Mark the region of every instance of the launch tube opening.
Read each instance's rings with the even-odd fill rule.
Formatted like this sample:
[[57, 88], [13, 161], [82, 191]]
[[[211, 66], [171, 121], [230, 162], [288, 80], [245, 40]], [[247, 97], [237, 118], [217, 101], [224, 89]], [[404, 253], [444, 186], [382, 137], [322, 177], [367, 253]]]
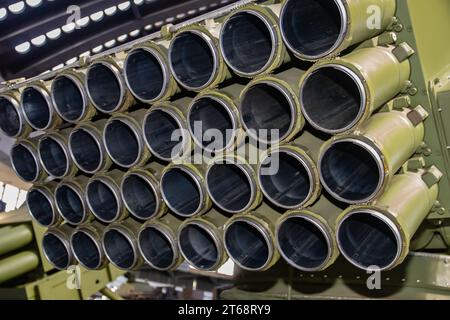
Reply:
[[[259, 140], [265, 142], [277, 142], [277, 140], [282, 140], [293, 130], [294, 124], [294, 117], [297, 117], [292, 100], [286, 92], [278, 85], [274, 83], [257, 83], [250, 87], [245, 93], [241, 101], [241, 117], [244, 125], [249, 134], [254, 136]], [[273, 134], [272, 130], [277, 130], [278, 134], [278, 139]], [[264, 133], [262, 130], [268, 130]]]
[[368, 269], [372, 266], [378, 266], [376, 267], [383, 270], [392, 266], [399, 257], [402, 245], [401, 237], [397, 228], [394, 223], [381, 213], [373, 211], [356, 211], [348, 215], [338, 224], [337, 235], [338, 243], [342, 254], [353, 264], [358, 267], [364, 269]]
[[204, 198], [203, 191], [197, 179], [187, 171], [179, 168], [173, 168], [163, 174], [161, 181], [161, 192], [167, 204], [173, 211], [181, 216], [187, 217], [195, 215], [200, 210], [201, 204]]
[[120, 207], [119, 203], [119, 199], [114, 190], [106, 183], [100, 180], [93, 180], [88, 184], [87, 189], [86, 196], [89, 207], [95, 216], [100, 220], [104, 222], [108, 223], [112, 222], [116, 220], [119, 214]]
[[82, 118], [86, 111], [86, 102], [83, 93], [82, 89], [78, 83], [72, 77], [66, 76], [59, 76], [55, 78], [52, 84], [51, 90], [53, 101], [55, 108], [60, 116], [65, 120], [69, 122], [74, 122], [78, 121]]
[[22, 93], [22, 105], [24, 112], [24, 114], [28, 122], [34, 129], [39, 130], [45, 130], [50, 124], [52, 116], [52, 112], [49, 98], [47, 93], [43, 89], [35, 87], [26, 87]]
[[319, 164], [320, 173], [323, 185], [332, 196], [341, 201], [349, 203], [362, 203], [370, 200], [375, 196], [382, 186], [384, 178], [384, 167], [381, 159], [377, 152], [369, 145], [361, 141], [352, 139], [334, 142], [322, 155]]
[[64, 176], [68, 173], [69, 169], [69, 158], [64, 148], [58, 140], [52, 137], [48, 136], [40, 140], [39, 147], [39, 153], [41, 161], [43, 166], [50, 175], [55, 177], [60, 178]]
[[128, 270], [132, 268], [136, 262], [137, 258], [134, 246], [131, 240], [122, 232], [116, 229], [110, 229], [105, 232], [103, 239], [103, 244], [105, 252], [109, 260], [117, 267], [124, 270]]
[[318, 59], [326, 56], [336, 50], [342, 42], [345, 36], [347, 22], [346, 19], [346, 11], [344, 6], [340, 0], [289, 0], [284, 4], [280, 17], [280, 22], [282, 34], [287, 46], [295, 53], [307, 59]]
[[77, 225], [81, 223], [85, 217], [85, 209], [82, 196], [73, 188], [68, 185], [61, 185], [56, 189], [55, 194], [55, 202], [59, 212], [63, 218], [67, 221], [72, 224]]
[[292, 265], [302, 270], [309, 271], [315, 271], [320, 269], [326, 262], [330, 255], [330, 244], [328, 236], [321, 226], [312, 220], [302, 216], [293, 216], [282, 222], [278, 227], [277, 240], [280, 252], [285, 259]]
[[97, 242], [87, 233], [79, 230], [75, 232], [72, 236], [71, 241], [73, 251], [76, 258], [84, 267], [91, 270], [99, 268], [101, 264], [101, 250], [98, 246]]
[[240, 165], [229, 162], [223, 163], [216, 163], [209, 168], [206, 177], [207, 187], [211, 197], [218, 206], [225, 211], [233, 213], [241, 212], [250, 206], [255, 194], [255, 186], [252, 182], [252, 177], [248, 171]]
[[72, 156], [75, 162], [80, 169], [88, 173], [94, 173], [99, 170], [102, 163], [103, 156], [103, 152], [99, 141], [88, 131], [84, 129], [76, 129], [70, 134], [69, 141], [69, 148]]
[[366, 97], [363, 84], [356, 74], [347, 68], [340, 66], [323, 66], [312, 72], [304, 81], [301, 87], [300, 97], [305, 118], [315, 127], [320, 130], [330, 133], [336, 133], [345, 131], [350, 129], [356, 125], [363, 115]]
[[[228, 106], [216, 99], [211, 97], [202, 97], [193, 104], [190, 110], [188, 117], [189, 129], [193, 138], [196, 142], [199, 145], [206, 150], [211, 151], [220, 151], [227, 148], [233, 144], [237, 128], [234, 117], [231, 112]], [[218, 139], [215, 135], [219, 133], [220, 132], [222, 139]], [[199, 127], [198, 123], [201, 123], [201, 131]], [[231, 130], [234, 134], [229, 134]]]
[[157, 228], [153, 227], [148, 227], [141, 231], [139, 238], [139, 242], [140, 250], [145, 260], [152, 266], [160, 270], [165, 270], [169, 269], [174, 265], [175, 261], [175, 252], [174, 245], [169, 237], [163, 232]]
[[48, 227], [54, 223], [56, 219], [56, 214], [52, 204], [52, 200], [49, 195], [38, 189], [31, 189], [27, 194], [27, 204], [29, 211], [31, 215], [37, 222], [43, 226]]
[[51, 262], [56, 268], [61, 270], [65, 269], [69, 267], [70, 261], [70, 255], [69, 250], [66, 246], [63, 240], [59, 237], [52, 233], [48, 233], [43, 236], [42, 244], [44, 253], [49, 262]]
[[156, 100], [164, 94], [164, 90], [167, 85], [167, 75], [164, 63], [158, 56], [147, 49], [136, 49], [129, 54], [125, 62], [124, 70], [126, 81], [131, 92], [138, 98], [143, 101], [148, 101], [148, 102]]
[[275, 52], [275, 35], [271, 25], [259, 13], [248, 11], [243, 11], [235, 14], [225, 22], [221, 34], [221, 50], [225, 60], [231, 68], [240, 73], [247, 75], [253, 75], [263, 71], [274, 58]]
[[180, 232], [179, 239], [180, 248], [186, 260], [197, 269], [205, 270], [209, 270], [218, 264], [219, 258], [219, 251], [217, 242], [211, 231], [195, 223], [191, 223], [184, 226]]
[[224, 236], [225, 240], [225, 245], [230, 256], [238, 264], [245, 269], [254, 271], [263, 269], [267, 264], [272, 254], [271, 250], [271, 246], [266, 235], [257, 224], [247, 221], [241, 220], [237, 220], [233, 222], [226, 228]]
[[[299, 207], [310, 198], [312, 191], [312, 186], [313, 180], [311, 171], [302, 158], [291, 152], [287, 151], [281, 151], [277, 152], [273, 152], [262, 160], [258, 175], [261, 188], [266, 197], [272, 202], [280, 207], [289, 209]], [[278, 161], [278, 166], [275, 162]]]
[[11, 152], [11, 162], [14, 170], [21, 179], [27, 182], [33, 182], [37, 180], [39, 175], [39, 168], [38, 161], [35, 156], [33, 152], [25, 145], [20, 143], [13, 146]]
[[142, 150], [139, 133], [126, 121], [116, 119], [109, 122], [106, 126], [104, 132], [104, 138], [105, 146], [111, 158], [119, 165], [125, 167], [130, 167], [136, 164], [139, 160]]
[[110, 113], [117, 110], [120, 106], [124, 96], [124, 89], [122, 86], [119, 76], [118, 71], [112, 69], [111, 65], [104, 63], [95, 63], [88, 68], [86, 79], [86, 88], [91, 100], [97, 109], [105, 113]]
[[18, 104], [13, 103], [13, 101], [5, 97], [0, 96], [0, 128], [2, 132], [6, 135], [10, 137], [17, 137], [21, 133], [23, 125], [22, 120], [19, 114], [18, 109]]
[[169, 51], [170, 66], [175, 77], [179, 82], [187, 88], [193, 90], [206, 87], [213, 79], [217, 68], [218, 62], [217, 54], [211, 39], [203, 33], [194, 31], [186, 31], [176, 36], [172, 41]]
[[155, 189], [151, 182], [147, 179], [139, 174], [130, 174], [124, 178], [121, 188], [122, 197], [129, 211], [137, 218], [145, 220], [154, 216], [157, 212], [159, 205], [158, 197]]

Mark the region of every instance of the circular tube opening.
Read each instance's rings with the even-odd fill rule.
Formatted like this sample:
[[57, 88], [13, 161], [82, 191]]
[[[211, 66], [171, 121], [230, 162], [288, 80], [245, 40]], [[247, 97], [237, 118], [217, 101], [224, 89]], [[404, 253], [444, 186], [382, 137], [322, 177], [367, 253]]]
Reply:
[[288, 0], [284, 6], [280, 18], [280, 22], [282, 34], [287, 46], [298, 55], [305, 58], [316, 59], [321, 58], [333, 52], [342, 42], [345, 36], [346, 30], [346, 12], [344, 7], [340, 0]]
[[27, 194], [26, 200], [30, 215], [41, 225], [47, 227], [51, 226], [55, 222], [56, 218], [56, 214], [53, 207], [53, 200], [45, 192], [35, 188], [32, 188]]
[[90, 182], [87, 187], [86, 196], [89, 207], [95, 216], [100, 220], [107, 223], [110, 223], [114, 221], [118, 218], [120, 209], [120, 204], [119, 199], [114, 189], [107, 183], [101, 180], [96, 179]]
[[168, 270], [174, 265], [176, 257], [174, 246], [171, 239], [163, 232], [157, 228], [149, 226], [142, 231], [139, 236], [139, 240], [140, 250], [144, 258], [151, 266], [160, 270]]
[[247, 221], [237, 220], [233, 222], [226, 228], [224, 237], [225, 239], [225, 243], [229, 256], [239, 265], [243, 268], [249, 270], [260, 270], [264, 268], [270, 259], [271, 253], [269, 242], [263, 232], [254, 224]]
[[2, 132], [6, 135], [10, 137], [16, 137], [20, 135], [22, 131], [22, 120], [19, 114], [18, 109], [18, 105], [14, 104], [12, 100], [5, 97], [0, 96], [0, 128]]
[[262, 191], [270, 201], [280, 207], [289, 209], [298, 207], [304, 204], [310, 198], [312, 191], [312, 175], [309, 168], [301, 158], [295, 154], [287, 151], [282, 151], [278, 152], [273, 152], [262, 160], [259, 172], [259, 180]]
[[246, 75], [253, 75], [262, 72], [270, 64], [274, 57], [275, 51], [275, 35], [267, 21], [263, 17], [256, 13], [248, 11], [244, 11], [235, 14], [225, 22], [221, 34], [221, 51], [227, 63], [233, 70]]
[[209, 168], [206, 176], [206, 180], [209, 193], [213, 201], [222, 209], [227, 212], [236, 213], [244, 211], [251, 205], [255, 192], [255, 185], [247, 170], [240, 165], [228, 162], [223, 163], [216, 163]]
[[145, 220], [152, 218], [157, 212], [159, 205], [158, 195], [152, 183], [145, 177], [138, 174], [129, 174], [124, 179], [121, 187], [122, 197], [129, 211], [137, 218]]
[[72, 249], [76, 258], [85, 268], [93, 270], [99, 268], [101, 264], [101, 250], [98, 245], [96, 241], [87, 233], [80, 230], [75, 232], [72, 236], [71, 241]]
[[211, 40], [205, 35], [201, 33], [192, 31], [188, 31], [178, 34], [172, 41], [169, 50], [169, 57], [171, 69], [176, 79], [184, 86], [189, 89], [200, 89], [206, 87], [213, 80], [217, 67], [217, 55]]
[[55, 202], [59, 212], [64, 219], [68, 222], [72, 224], [77, 225], [83, 222], [86, 214], [82, 196], [77, 190], [70, 186], [66, 184], [58, 186], [55, 192]]
[[160, 109], [156, 109], [149, 112], [146, 117], [144, 123], [144, 134], [147, 145], [154, 155], [163, 160], [169, 161], [181, 155], [184, 148], [185, 142], [183, 129], [180, 121], [168, 112]]
[[131, 240], [122, 232], [116, 229], [110, 229], [105, 232], [103, 240], [103, 244], [105, 252], [109, 260], [117, 267], [124, 270], [128, 270], [132, 268], [135, 264], [137, 258], [135, 249], [133, 244]]
[[66, 153], [65, 149], [59, 141], [52, 137], [48, 136], [39, 141], [39, 154], [42, 164], [44, 168], [51, 176], [59, 178], [64, 176], [68, 173], [69, 169], [69, 159]]
[[306, 217], [298, 216], [293, 216], [282, 222], [279, 226], [277, 237], [278, 244], [280, 251], [285, 259], [292, 265], [302, 270], [309, 271], [314, 271], [320, 269], [330, 257], [330, 244], [327, 236], [319, 225]]
[[398, 258], [401, 250], [401, 238], [398, 231], [395, 226], [394, 223], [380, 213], [374, 213], [362, 211], [356, 211], [345, 217], [338, 226], [337, 236], [339, 247], [342, 253], [351, 263], [360, 268], [367, 269], [372, 266], [376, 266], [380, 269], [386, 269], [393, 265]]
[[233, 144], [236, 130], [236, 125], [235, 120], [230, 110], [223, 102], [211, 97], [202, 97], [195, 102], [190, 109], [188, 116], [189, 129], [193, 138], [197, 144], [206, 150], [211, 151], [220, 151], [227, 148]]
[[22, 104], [25, 116], [28, 122], [34, 129], [39, 130], [45, 130], [51, 124], [52, 113], [49, 98], [46, 94], [44, 90], [33, 87], [28, 87], [23, 90], [22, 96]]
[[74, 122], [78, 121], [82, 118], [85, 113], [86, 107], [86, 102], [83, 93], [82, 89], [78, 81], [71, 77], [62, 75], [64, 76], [59, 76], [53, 81], [51, 89], [53, 101], [55, 108], [60, 116], [65, 120], [69, 122]]
[[63, 240], [58, 236], [52, 233], [48, 233], [43, 236], [42, 242], [44, 254], [49, 262], [58, 269], [62, 270], [67, 268], [70, 264], [70, 253]]
[[313, 126], [320, 130], [330, 133], [342, 132], [355, 126], [362, 116], [365, 102], [364, 91], [363, 85], [357, 76], [351, 71], [346, 68], [339, 66], [325, 66], [313, 71], [305, 80], [302, 86], [300, 95], [305, 116]]
[[104, 138], [105, 146], [112, 160], [122, 167], [130, 167], [136, 164], [139, 160], [142, 150], [139, 136], [135, 129], [129, 124], [122, 120], [116, 119], [107, 123], [104, 132]]
[[219, 250], [215, 239], [211, 233], [206, 229], [198, 224], [191, 223], [184, 226], [180, 232], [179, 239], [180, 248], [186, 260], [193, 266], [198, 269], [205, 270], [209, 270], [215, 267], [219, 260]]
[[164, 63], [159, 56], [147, 49], [136, 49], [129, 54], [125, 62], [124, 72], [126, 81], [131, 92], [140, 100], [149, 102], [154, 101], [161, 97], [164, 93], [167, 83], [166, 67], [165, 69]]
[[296, 117], [292, 103], [282, 88], [275, 84], [269, 83], [259, 83], [251, 86], [245, 93], [241, 101], [241, 117], [244, 125], [249, 134], [261, 141], [275, 142], [284, 139], [291, 132], [294, 125], [294, 117]]
[[27, 182], [33, 182], [37, 180], [39, 176], [39, 165], [34, 153], [31, 149], [24, 144], [19, 143], [19, 144], [14, 145], [11, 151], [11, 160], [12, 166], [17, 175], [23, 180]]
[[97, 172], [100, 168], [102, 164], [103, 160], [103, 153], [101, 147], [101, 142], [91, 133], [87, 130], [79, 128], [75, 130], [70, 134], [69, 141], [69, 146], [72, 157], [77, 166], [82, 170], [88, 173], [93, 173]]
[[166, 204], [176, 213], [182, 216], [187, 217], [195, 215], [200, 209], [203, 199], [203, 191], [197, 180], [188, 172], [179, 168], [172, 168], [163, 174], [161, 181], [161, 191]]
[[89, 67], [86, 79], [87, 91], [92, 101], [96, 108], [103, 112], [110, 113], [117, 110], [120, 106], [122, 102], [124, 94], [124, 90], [122, 86], [121, 81], [117, 73], [112, 68], [112, 66], [102, 63], [95, 63]]
[[325, 188], [335, 197], [339, 200], [349, 203], [359, 203], [368, 201], [372, 199], [380, 189], [384, 178], [383, 168], [380, 158], [374, 150], [364, 143], [357, 140], [345, 140], [335, 142], [324, 152], [319, 162], [319, 166], [322, 182]]

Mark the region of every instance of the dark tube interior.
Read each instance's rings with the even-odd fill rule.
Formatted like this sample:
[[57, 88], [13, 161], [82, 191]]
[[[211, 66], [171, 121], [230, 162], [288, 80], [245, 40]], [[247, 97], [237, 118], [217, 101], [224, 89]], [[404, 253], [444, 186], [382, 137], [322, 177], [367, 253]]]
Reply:
[[[278, 134], [280, 139], [288, 134], [291, 124], [293, 121], [293, 115], [289, 101], [282, 91], [274, 86], [263, 83], [254, 85], [248, 90], [246, 92], [241, 103], [241, 108], [242, 118], [247, 128], [251, 130], [256, 130], [256, 133], [261, 139], [271, 141], [275, 139], [272, 135], [271, 130], [278, 130]], [[267, 133], [258, 130], [267, 130]]]
[[181, 129], [175, 118], [168, 113], [160, 110], [153, 110], [146, 118], [144, 128], [145, 139], [155, 154], [165, 159], [170, 159], [175, 156], [179, 155], [183, 146], [182, 134], [174, 134], [174, 132], [181, 130]]
[[139, 159], [141, 150], [140, 149], [138, 137], [132, 128], [124, 122], [120, 120], [114, 120], [109, 122], [105, 129], [105, 143], [111, 157], [117, 164], [127, 167], [133, 165]]
[[34, 219], [44, 226], [50, 226], [53, 222], [55, 214], [53, 210], [52, 205], [47, 197], [40, 191], [36, 189], [33, 189], [27, 193], [27, 203], [30, 214], [32, 215]]
[[46, 128], [49, 124], [51, 120], [51, 115], [50, 106], [48, 102], [45, 98], [40, 91], [32, 87], [26, 87], [23, 93], [22, 100], [23, 109], [25, 113], [30, 124], [35, 128], [40, 130]]
[[89, 269], [94, 269], [98, 268], [101, 263], [101, 254], [96, 244], [93, 239], [84, 232], [78, 231], [73, 235], [71, 243], [72, 244], [72, 248], [79, 262]]
[[161, 181], [161, 190], [169, 206], [177, 213], [183, 216], [189, 216], [194, 215], [200, 206], [201, 191], [197, 185], [193, 177], [192, 177], [182, 169], [174, 168], [165, 173]]
[[209, 80], [215, 72], [214, 67], [215, 57], [206, 40], [196, 33], [190, 32], [184, 32], [179, 35], [173, 40], [170, 53], [172, 68], [179, 81], [184, 85], [193, 88], [199, 88], [207, 84]]
[[63, 218], [70, 223], [75, 224], [81, 223], [85, 215], [84, 205], [82, 200], [76, 191], [72, 188], [66, 185], [62, 185], [56, 190], [55, 195], [55, 200], [59, 210]]
[[97, 63], [90, 67], [87, 78], [87, 89], [93, 102], [97, 108], [104, 112], [111, 112], [118, 108], [121, 102], [121, 97], [122, 89], [120, 83], [120, 81], [111, 69], [103, 64]]
[[343, 22], [342, 21], [339, 8], [334, 0], [289, 0], [285, 6], [281, 20], [281, 26], [285, 40], [293, 50], [300, 54], [312, 57], [321, 56], [327, 53], [338, 42], [340, 35]]
[[39, 173], [38, 164], [32, 153], [28, 148], [21, 144], [17, 144], [12, 148], [11, 153], [11, 160], [16, 173], [25, 181], [30, 182], [34, 182], [37, 178]]
[[104, 248], [111, 262], [117, 266], [122, 269], [128, 269], [132, 268], [134, 263], [135, 258], [135, 251], [133, 250], [133, 246], [129, 239], [122, 233], [114, 229], [106, 231], [104, 238]]
[[151, 265], [161, 269], [167, 269], [171, 267], [173, 263], [175, 256], [170, 240], [160, 231], [157, 228], [149, 227], [145, 229], [140, 233], [139, 240], [141, 251], [147, 261], [149, 261]]
[[[289, 207], [294, 207], [303, 204], [308, 197], [310, 193], [311, 182], [308, 173], [308, 169], [295, 157], [289, 153], [283, 152], [277, 152], [270, 155], [261, 163], [260, 182], [262, 188], [271, 201], [282, 206]], [[275, 159], [276, 156], [279, 160]]]
[[209, 191], [212, 197], [223, 209], [233, 212], [238, 212], [243, 210], [248, 207], [252, 199], [252, 186], [251, 182], [243, 170], [238, 165], [230, 163], [219, 163], [214, 165], [208, 170], [207, 181]]
[[132, 92], [140, 99], [147, 101], [154, 100], [160, 96], [164, 88], [164, 74], [162, 66], [153, 53], [143, 49], [137, 49], [131, 53], [128, 57], [125, 70], [128, 84]]
[[335, 143], [324, 153], [320, 166], [321, 173], [323, 181], [334, 194], [345, 200], [355, 202], [367, 200], [370, 197], [377, 191], [379, 182], [381, 178], [380, 171], [374, 158], [369, 152], [358, 144], [351, 142], [344, 141]]
[[101, 165], [103, 156], [97, 141], [92, 134], [85, 130], [81, 129], [78, 129], [72, 132], [70, 140], [70, 144], [71, 152], [73, 156], [81, 170], [85, 171], [89, 173], [96, 171]]
[[339, 69], [332, 67], [323, 67], [313, 72], [305, 82], [301, 93], [303, 110], [312, 122], [321, 128], [328, 130], [342, 130], [346, 129], [354, 123], [358, 118], [362, 105], [362, 98], [357, 84], [350, 75]]
[[256, 15], [246, 12], [241, 12], [232, 16], [226, 23], [222, 32], [221, 40], [222, 44], [222, 51], [228, 62], [232, 67], [241, 72], [251, 74], [261, 71], [270, 60], [274, 46], [271, 36], [271, 31], [263, 20]]
[[385, 222], [373, 215], [362, 212], [357, 212], [344, 220], [341, 225], [338, 231], [338, 237], [341, 251], [351, 260], [358, 265], [367, 268], [371, 266], [376, 266], [380, 268], [384, 268], [390, 265], [394, 260], [399, 249], [395, 235], [392, 229]]
[[50, 137], [42, 139], [39, 145], [40, 156], [44, 167], [52, 176], [57, 177], [62, 177], [67, 173], [69, 165], [67, 155], [62, 146], [54, 139]]
[[304, 269], [313, 269], [318, 268], [326, 262], [330, 249], [326, 237], [316, 225], [307, 219], [299, 217], [291, 217], [281, 224], [278, 231], [278, 240], [279, 248], [288, 259], [297, 266]]
[[11, 102], [7, 99], [3, 97], [0, 97], [0, 128], [7, 136], [14, 137], [20, 133], [21, 129], [21, 123], [19, 115], [17, 110]]
[[59, 269], [65, 269], [69, 266], [70, 260], [69, 252], [62, 241], [56, 236], [50, 233], [44, 235], [42, 242], [44, 251], [49, 261], [55, 266]]
[[113, 190], [109, 186], [103, 182], [99, 180], [94, 180], [88, 185], [87, 192], [87, 200], [91, 208], [93, 213], [101, 220], [107, 222], [112, 222], [117, 218], [119, 207], [118, 201]]
[[226, 108], [215, 99], [205, 97], [196, 101], [190, 110], [189, 119], [189, 123], [191, 130], [194, 134], [196, 141], [201, 143], [202, 146], [211, 150], [222, 150], [228, 145], [233, 137], [234, 131], [236, 128], [234, 127], [233, 120]]
[[186, 225], [181, 231], [179, 239], [180, 243], [180, 247], [188, 261], [195, 267], [199, 269], [210, 269], [218, 262], [219, 256], [218, 249], [212, 236], [203, 228], [195, 224]]
[[154, 190], [148, 181], [140, 176], [135, 174], [131, 174], [126, 177], [123, 182], [122, 186], [122, 190], [123, 198], [125, 202], [130, 210], [132, 214], [141, 219], [148, 219], [156, 214], [157, 206], [157, 196]]
[[85, 108], [85, 104], [82, 93], [81, 89], [77, 85], [71, 78], [64, 76], [60, 76], [55, 79], [52, 85], [52, 92], [55, 105], [59, 113], [62, 117], [68, 121], [76, 121], [80, 119], [83, 115]]
[[252, 225], [243, 221], [236, 221], [229, 226], [225, 234], [225, 244], [231, 257], [237, 262], [248, 269], [259, 269], [264, 267], [269, 258], [269, 247], [262, 233]]

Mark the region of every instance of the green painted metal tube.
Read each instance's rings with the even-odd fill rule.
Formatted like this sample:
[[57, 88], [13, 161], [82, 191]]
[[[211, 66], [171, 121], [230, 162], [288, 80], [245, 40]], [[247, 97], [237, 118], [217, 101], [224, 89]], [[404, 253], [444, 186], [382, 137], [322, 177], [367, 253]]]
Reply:
[[28, 211], [32, 218], [36, 221], [41, 225], [45, 227], [54, 227], [60, 225], [63, 221], [62, 217], [58, 214], [54, 199], [54, 191], [58, 183], [53, 182], [49, 182], [41, 185], [33, 185], [29, 190], [27, 194], [26, 200]]
[[405, 88], [410, 75], [410, 63], [408, 59], [400, 61], [393, 52], [394, 46], [376, 47], [358, 49], [345, 56], [319, 62], [309, 69], [300, 81], [300, 101], [305, 117], [312, 126], [319, 130], [332, 134], [345, 132], [353, 129], [368, 119], [374, 111], [381, 107]]
[[63, 270], [76, 263], [76, 260], [71, 249], [70, 244], [70, 239], [73, 232], [75, 229], [67, 224], [64, 224], [58, 227], [48, 229], [44, 234], [42, 238], [42, 246], [43, 252], [46, 258], [56, 269]]
[[240, 267], [249, 271], [262, 271], [267, 270], [273, 266], [280, 258], [279, 252], [276, 248], [275, 229], [277, 221], [280, 217], [279, 213], [264, 203], [254, 211], [249, 214], [238, 214], [229, 219], [224, 226], [224, 245], [229, 257]]
[[308, 208], [300, 210], [293, 210], [286, 213], [279, 219], [276, 229], [276, 234], [277, 246], [281, 255], [291, 265], [300, 270], [312, 272], [325, 270], [334, 263], [339, 254], [338, 248], [335, 236], [335, 223], [338, 215], [343, 211], [331, 202], [323, 195], [315, 204]]
[[[353, 0], [317, 1], [299, 2], [295, 0], [286, 0], [283, 5], [280, 20], [281, 30], [286, 44], [297, 57], [304, 60], [317, 60], [330, 56], [334, 56], [350, 46], [371, 38], [383, 32], [390, 25], [393, 20], [396, 8], [396, 0]], [[324, 34], [322, 38], [316, 34]]]
[[410, 241], [413, 236], [435, 203], [438, 195], [438, 182], [442, 174], [433, 166], [431, 170], [425, 170], [421, 169], [417, 172], [407, 172], [395, 176], [388, 190], [377, 200], [367, 205], [352, 206], [339, 215], [337, 222], [337, 239], [340, 250], [344, 257], [357, 267], [364, 269], [370, 269], [372, 265], [382, 270], [389, 270], [401, 264], [409, 252]]
[[39, 266], [39, 258], [37, 254], [31, 251], [25, 251], [8, 257], [4, 259], [0, 260], [0, 284], [13, 279], [34, 270]]
[[323, 186], [332, 196], [341, 201], [352, 204], [369, 202], [383, 193], [393, 176], [400, 168], [418, 149], [424, 138], [424, 125], [422, 121], [415, 121], [411, 120], [418, 114], [413, 110], [405, 109], [401, 111], [397, 110], [377, 113], [357, 130], [350, 134], [337, 135], [325, 143], [321, 149], [318, 165]]
[[98, 270], [104, 268], [108, 262], [102, 246], [102, 238], [105, 227], [102, 223], [95, 221], [94, 222], [77, 227], [73, 232], [70, 238], [70, 245], [75, 259], [84, 267], [89, 270]]
[[0, 126], [0, 131], [6, 135], [12, 138], [23, 138], [28, 137], [32, 130], [33, 130], [26, 120], [24, 115], [24, 111], [22, 106], [20, 102], [20, 92], [16, 90], [10, 90], [12, 91], [5, 92], [0, 95], [0, 103], [2, 104], [4, 112], [11, 112], [16, 113], [17, 117], [17, 123], [9, 122], [5, 123]]
[[32, 229], [30, 225], [23, 224], [4, 231], [4, 232], [0, 233], [0, 256], [23, 247], [30, 243], [33, 238], [33, 233]]
[[11, 165], [16, 175], [24, 181], [30, 183], [37, 183], [45, 180], [48, 176], [47, 172], [43, 168], [40, 162], [39, 155], [37, 150], [37, 146], [39, 138], [26, 138], [18, 140], [12, 147], [10, 154]]

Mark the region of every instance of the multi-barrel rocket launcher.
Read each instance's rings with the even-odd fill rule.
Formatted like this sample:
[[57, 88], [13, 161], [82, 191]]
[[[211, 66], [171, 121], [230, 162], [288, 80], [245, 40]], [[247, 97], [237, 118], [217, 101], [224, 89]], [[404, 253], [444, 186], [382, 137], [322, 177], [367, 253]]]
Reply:
[[[366, 286], [366, 272], [378, 267], [392, 281], [385, 286], [406, 286], [423, 282], [431, 291], [449, 289], [450, 269], [445, 267], [450, 247], [450, 138], [446, 123], [450, 120], [450, 47], [445, 32], [450, 29], [450, 3], [446, 0], [321, 0], [249, 1], [242, 0], [182, 24], [165, 26], [157, 33], [79, 62], [67, 68], [15, 84], [0, 92], [0, 127], [4, 134], [18, 139], [11, 152], [11, 164], [20, 178], [34, 184], [27, 196], [28, 209], [35, 222], [48, 229], [43, 238], [44, 255], [60, 270], [77, 263], [88, 269], [101, 270], [110, 263], [121, 270], [135, 270], [145, 264], [159, 270], [175, 270], [183, 261], [200, 270], [215, 271], [229, 258], [252, 276], [238, 278], [247, 285], [280, 279], [290, 284], [275, 286], [261, 297], [295, 297], [294, 284], [340, 286], [338, 279], [350, 279], [355, 285]], [[415, 272], [419, 269], [441, 270], [433, 275]], [[239, 150], [243, 149], [256, 151], [256, 160]], [[236, 288], [229, 296], [238, 297], [242, 292]], [[206, 154], [199, 163], [195, 161], [198, 153]], [[30, 131], [45, 131], [41, 136]]]

